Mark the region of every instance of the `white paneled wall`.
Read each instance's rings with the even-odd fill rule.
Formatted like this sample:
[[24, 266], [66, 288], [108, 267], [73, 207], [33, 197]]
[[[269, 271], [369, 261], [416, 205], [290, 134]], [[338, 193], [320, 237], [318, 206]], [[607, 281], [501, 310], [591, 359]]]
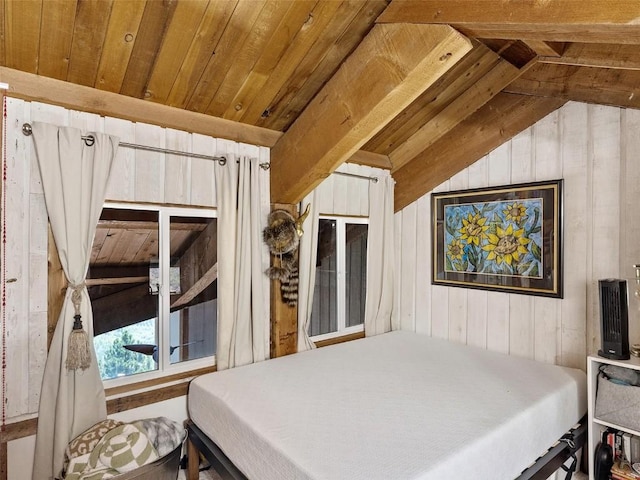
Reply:
[[[8, 421], [15, 421], [37, 413], [42, 376], [46, 357], [47, 325], [47, 283], [48, 223], [41, 182], [31, 138], [22, 134], [22, 123], [37, 121], [78, 128], [86, 132], [102, 132], [117, 136], [122, 141], [208, 155], [238, 156], [243, 155], [260, 158], [261, 162], [269, 163], [269, 149], [226, 140], [81, 112], [73, 111], [56, 106], [7, 98], [7, 127], [6, 136], [7, 166], [6, 210], [3, 214], [7, 233], [6, 284], [7, 302], [6, 311], [7, 369], [6, 376]], [[216, 207], [216, 198], [213, 161], [119, 147], [107, 193], [107, 200], [209, 207]]]
[[[35, 121], [46, 122], [61, 126], [72, 126], [87, 132], [104, 132], [118, 137], [121, 141], [207, 155], [258, 157], [264, 163], [269, 163], [269, 149], [222, 139], [87, 113], [69, 110], [56, 106], [7, 98], [7, 205], [5, 218], [7, 235], [6, 282], [8, 304], [6, 308], [7, 370], [6, 376], [8, 421], [16, 421], [37, 413], [42, 376], [46, 357], [47, 325], [47, 215], [39, 173], [31, 138], [23, 135], [21, 125]], [[216, 207], [216, 197], [213, 161], [119, 147], [107, 193], [107, 200], [207, 207]], [[320, 185], [320, 213], [359, 216], [367, 216], [369, 180], [332, 175]], [[374, 177], [379, 169], [346, 164], [339, 171]]]
[[[320, 184], [316, 187], [319, 198], [319, 213], [327, 215], [362, 216], [369, 216], [369, 188], [371, 180], [363, 178], [333, 174], [328, 177]], [[336, 170], [339, 172], [368, 177], [376, 177], [380, 169], [353, 164], [343, 164]]]
[[[433, 190], [444, 191], [564, 178], [563, 222], [564, 298], [558, 299], [431, 285], [431, 199], [429, 193], [396, 214], [396, 234], [400, 256], [398, 260], [396, 313], [403, 328], [427, 333], [433, 336], [546, 362], [584, 368], [586, 355], [598, 349], [600, 341], [597, 280], [603, 278], [633, 278], [633, 263], [640, 263], [640, 210], [634, 207], [640, 200], [640, 111], [575, 103], [570, 102]], [[630, 319], [631, 341], [640, 343], [640, 315], [634, 297]]]

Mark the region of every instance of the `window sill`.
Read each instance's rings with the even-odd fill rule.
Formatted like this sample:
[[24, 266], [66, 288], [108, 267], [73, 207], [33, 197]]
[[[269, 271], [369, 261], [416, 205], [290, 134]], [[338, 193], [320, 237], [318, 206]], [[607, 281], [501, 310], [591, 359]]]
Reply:
[[358, 339], [365, 338], [365, 331], [360, 331], [358, 332], [349, 334], [335, 337], [323, 340], [315, 341], [315, 345], [319, 348], [327, 346], [346, 342]]
[[210, 366], [143, 381], [105, 389], [105, 394], [107, 398], [107, 409], [109, 414], [116, 413], [169, 399], [186, 394], [188, 388], [188, 384], [191, 379], [197, 376], [216, 371], [216, 366]]

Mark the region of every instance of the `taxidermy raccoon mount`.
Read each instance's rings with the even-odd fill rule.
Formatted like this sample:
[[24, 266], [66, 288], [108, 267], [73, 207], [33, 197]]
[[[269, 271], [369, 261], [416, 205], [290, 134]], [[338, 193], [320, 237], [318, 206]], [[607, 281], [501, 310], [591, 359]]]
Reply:
[[278, 279], [281, 284], [281, 293], [283, 302], [292, 307], [297, 306], [298, 292], [298, 279], [297, 252], [300, 237], [303, 233], [302, 225], [309, 212], [309, 205], [304, 212], [297, 220], [287, 211], [280, 209], [275, 210], [269, 214], [266, 227], [263, 231], [263, 240], [269, 248], [270, 253], [279, 258], [279, 265], [272, 265], [265, 273], [273, 280]]

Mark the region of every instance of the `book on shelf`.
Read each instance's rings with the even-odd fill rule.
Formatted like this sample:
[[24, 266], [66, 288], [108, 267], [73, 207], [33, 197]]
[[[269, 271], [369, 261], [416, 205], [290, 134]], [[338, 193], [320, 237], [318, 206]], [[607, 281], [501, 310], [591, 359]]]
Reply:
[[611, 478], [615, 480], [640, 480], [640, 475], [635, 472], [627, 462], [623, 462], [616, 460], [613, 465], [611, 469]]

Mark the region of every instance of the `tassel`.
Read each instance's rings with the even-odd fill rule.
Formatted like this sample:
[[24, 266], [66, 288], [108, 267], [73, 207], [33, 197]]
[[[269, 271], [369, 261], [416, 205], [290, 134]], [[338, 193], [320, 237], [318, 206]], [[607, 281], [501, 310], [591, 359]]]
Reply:
[[75, 370], [79, 369], [84, 370], [88, 369], [91, 363], [91, 359], [90, 346], [88, 336], [82, 326], [81, 315], [78, 314], [74, 316], [74, 324], [72, 332], [70, 333], [66, 363], [67, 370]]
[[67, 370], [74, 371], [78, 369], [84, 370], [88, 369], [91, 363], [91, 356], [89, 339], [87, 334], [83, 328], [80, 312], [81, 296], [82, 289], [85, 288], [85, 283], [78, 285], [69, 285], [73, 290], [71, 298], [75, 311], [73, 328], [68, 341], [68, 347], [66, 363]]

